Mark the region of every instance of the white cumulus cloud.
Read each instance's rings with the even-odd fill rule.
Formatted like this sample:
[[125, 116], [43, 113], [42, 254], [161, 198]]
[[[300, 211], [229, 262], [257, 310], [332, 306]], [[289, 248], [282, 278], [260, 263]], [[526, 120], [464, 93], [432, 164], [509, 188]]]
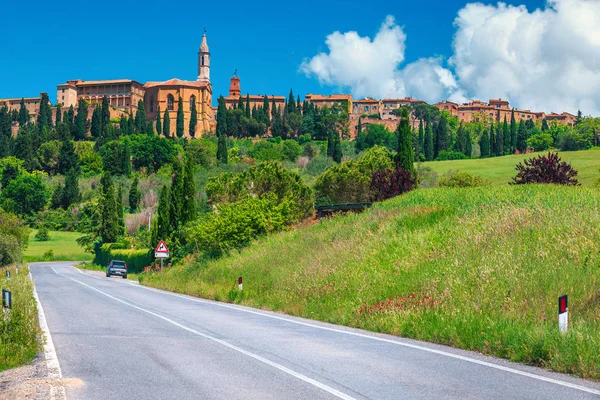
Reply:
[[508, 98], [517, 107], [543, 111], [568, 111], [573, 113], [580, 109], [587, 113], [598, 113], [600, 109], [600, 0], [550, 0], [544, 9], [528, 11], [525, 6], [516, 7], [500, 3], [494, 6], [479, 3], [469, 4], [459, 11], [455, 24], [457, 29], [453, 44], [454, 54], [450, 61], [454, 67], [459, 85], [472, 96], [484, 100], [494, 97]]
[[407, 38], [402, 28], [398, 26], [392, 16], [388, 16], [373, 39], [361, 36], [357, 32], [333, 33], [326, 38], [327, 50], [305, 61], [300, 68], [307, 76], [315, 76], [323, 84], [349, 89], [355, 97], [402, 97], [406, 95], [432, 102], [444, 99], [460, 102], [473, 98], [484, 100], [501, 97], [510, 100], [513, 106], [539, 111], [567, 111], [573, 113], [580, 109], [586, 114], [600, 115], [600, 0], [549, 0], [543, 9], [529, 10], [524, 6], [511, 6], [501, 2], [494, 5], [470, 3], [460, 10], [454, 22], [456, 30], [453, 42], [453, 53], [447, 66], [441, 57], [429, 57], [404, 65]]
[[343, 33], [335, 32], [326, 37], [326, 43], [329, 53], [323, 52], [304, 62], [300, 68], [306, 75], [317, 77], [321, 83], [350, 89], [354, 97], [374, 97], [379, 98], [413, 96], [432, 101], [453, 93], [458, 87], [451, 72], [441, 66], [442, 60], [438, 58], [426, 58], [407, 65], [402, 69], [398, 68], [404, 62], [406, 36], [401, 27], [396, 24], [393, 16], [388, 16], [373, 39], [361, 36], [355, 31]]

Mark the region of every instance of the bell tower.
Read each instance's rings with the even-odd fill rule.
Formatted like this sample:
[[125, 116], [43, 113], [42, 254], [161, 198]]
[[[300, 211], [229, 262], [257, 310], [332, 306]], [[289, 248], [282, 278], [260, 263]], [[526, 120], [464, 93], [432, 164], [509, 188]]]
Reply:
[[229, 90], [229, 96], [233, 98], [239, 98], [241, 94], [240, 79], [237, 75], [237, 70], [231, 78]]
[[207, 42], [206, 29], [204, 29], [204, 33], [202, 39], [201, 45], [198, 54], [198, 76], [197, 81], [204, 82], [210, 82], [210, 54]]

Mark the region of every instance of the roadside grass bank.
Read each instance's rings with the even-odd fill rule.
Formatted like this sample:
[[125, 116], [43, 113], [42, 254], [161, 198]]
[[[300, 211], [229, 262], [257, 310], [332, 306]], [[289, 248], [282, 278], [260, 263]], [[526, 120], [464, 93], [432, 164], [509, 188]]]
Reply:
[[[525, 159], [533, 157], [539, 154], [547, 154], [548, 151], [538, 153], [518, 155], [511, 155], [499, 157], [444, 161], [425, 162], [421, 165], [429, 167], [440, 176], [444, 175], [449, 170], [458, 170], [481, 176], [483, 178], [491, 182], [492, 185], [506, 185], [516, 174], [515, 166]], [[599, 178], [600, 160], [600, 148], [597, 147], [589, 150], [566, 152], [559, 152], [559, 156], [565, 161], [571, 164], [578, 172], [578, 179], [581, 184], [585, 186], [590, 186]]]
[[82, 234], [78, 232], [49, 231], [49, 241], [39, 241], [34, 238], [38, 230], [31, 230], [29, 238], [29, 243], [27, 248], [24, 252], [23, 257], [24, 262], [62, 261], [84, 261], [93, 259], [93, 254], [84, 251], [84, 249], [78, 245], [76, 241]]
[[[100, 271], [106, 273], [106, 267], [91, 263], [81, 263], [74, 266], [77, 268], [85, 270], [98, 271]], [[135, 273], [129, 273], [128, 272], [127, 277], [128, 280], [139, 281], [139, 274]]]
[[[226, 301], [359, 328], [423, 340], [475, 351], [590, 379], [600, 379], [600, 190], [582, 187], [562, 187], [551, 185], [524, 185], [459, 189], [444, 188], [416, 191], [374, 206], [363, 214], [342, 216], [259, 240], [241, 252], [213, 261], [197, 261], [176, 266], [159, 275], [140, 274], [141, 284], [221, 301]], [[558, 333], [557, 298], [569, 294], [569, 333]], [[244, 292], [237, 291], [237, 279], [243, 276]]]
[[[18, 275], [15, 266], [0, 268], [0, 288], [9, 290], [12, 295], [12, 311], [2, 310], [0, 314], [0, 372], [5, 370], [30, 363], [41, 349], [41, 344], [38, 339], [40, 334], [36, 301], [33, 295], [33, 282], [28, 278], [29, 268], [24, 265], [19, 267]], [[6, 273], [7, 268], [11, 274], [11, 279], [7, 280]]]

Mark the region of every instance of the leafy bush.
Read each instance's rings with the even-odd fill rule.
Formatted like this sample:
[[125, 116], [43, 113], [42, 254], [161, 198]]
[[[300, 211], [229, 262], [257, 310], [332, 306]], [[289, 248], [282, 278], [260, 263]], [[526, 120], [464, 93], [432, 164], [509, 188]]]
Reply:
[[369, 124], [358, 136], [356, 140], [356, 151], [359, 152], [375, 146], [383, 146], [391, 149], [395, 149], [397, 145], [397, 138], [395, 134], [391, 132], [382, 124]]
[[311, 143], [307, 143], [304, 148], [303, 155], [308, 157], [311, 159], [317, 156], [319, 153], [318, 147], [315, 146]]
[[294, 140], [285, 140], [282, 144], [281, 151], [283, 160], [287, 160], [295, 162], [297, 158], [301, 155], [302, 149], [298, 142]]
[[523, 184], [536, 183], [551, 184], [574, 185], [579, 185], [576, 177], [578, 173], [568, 164], [560, 159], [557, 153], [548, 153], [548, 156], [540, 156], [524, 160], [524, 164], [520, 163], [516, 166], [518, 173], [510, 184]]
[[[254, 144], [249, 151], [248, 155], [258, 161], [268, 161], [281, 160], [282, 156], [279, 143], [271, 141], [259, 141]], [[275, 138], [280, 140], [280, 138]]]
[[217, 144], [212, 140], [206, 139], [195, 139], [187, 141], [185, 145], [185, 154], [196, 166], [209, 167], [216, 163], [216, 158]]
[[0, 210], [0, 266], [12, 264], [20, 261], [22, 256], [23, 249], [27, 246], [29, 233], [27, 228], [21, 219], [13, 215]]
[[568, 130], [559, 135], [557, 139], [557, 146], [560, 150], [565, 151], [570, 151], [585, 150], [591, 148], [592, 144], [590, 139], [586, 134], [578, 133], [572, 130]]
[[419, 163], [416, 170], [417, 183], [420, 188], [430, 188], [434, 187], [437, 183], [438, 179], [438, 174], [431, 168], [427, 166], [423, 166], [423, 165]]
[[49, 241], [50, 237], [49, 236], [49, 232], [47, 228], [46, 227], [42, 227], [36, 232], [35, 239], [38, 241]]
[[1, 191], [0, 201], [3, 209], [21, 216], [30, 215], [41, 210], [45, 207], [50, 195], [42, 179], [42, 173], [36, 171], [32, 173], [23, 172], [15, 178], [11, 180], [5, 188]]
[[553, 145], [554, 141], [553, 136], [548, 133], [539, 133], [534, 135], [527, 139], [527, 144], [528, 148], [532, 148], [536, 151], [543, 151], [549, 149]]
[[312, 141], [311, 135], [307, 133], [299, 136], [298, 140], [301, 145], [309, 143]]
[[370, 185], [371, 195], [371, 201], [382, 201], [394, 197], [412, 190], [416, 182], [411, 173], [401, 168], [397, 168], [394, 170], [386, 168], [373, 173]]
[[361, 155], [357, 160], [357, 165], [361, 172], [368, 176], [369, 178], [377, 171], [385, 169], [393, 169], [394, 165], [392, 152], [384, 146], [375, 146], [362, 153]]
[[185, 237], [188, 243], [196, 243], [210, 256], [217, 257], [233, 249], [239, 249], [246, 246], [257, 237], [280, 231], [297, 221], [295, 210], [297, 206], [291, 196], [280, 200], [273, 192], [260, 197], [249, 196], [237, 202], [220, 204], [216, 206], [216, 212], [211, 214], [205, 220], [200, 220], [186, 229]]
[[467, 172], [461, 171], [453, 171], [449, 170], [446, 174], [441, 177], [439, 181], [438, 186], [443, 187], [472, 187], [483, 186], [488, 183], [482, 178], [480, 176], [471, 174]]
[[143, 271], [143, 268], [152, 264], [152, 251], [149, 249], [113, 249], [110, 244], [102, 244], [99, 242], [94, 243], [94, 253], [95, 255], [93, 263], [105, 267], [113, 260], [117, 260], [124, 261], [127, 265], [128, 269], [128, 273], [138, 273]]
[[338, 204], [362, 202], [368, 201], [370, 197], [370, 177], [361, 171], [356, 161], [348, 161], [340, 164], [335, 164], [318, 177], [315, 186], [317, 193], [317, 204]]
[[455, 160], [468, 159], [469, 157], [464, 154], [460, 152], [454, 151], [441, 151], [435, 160], [438, 161]]

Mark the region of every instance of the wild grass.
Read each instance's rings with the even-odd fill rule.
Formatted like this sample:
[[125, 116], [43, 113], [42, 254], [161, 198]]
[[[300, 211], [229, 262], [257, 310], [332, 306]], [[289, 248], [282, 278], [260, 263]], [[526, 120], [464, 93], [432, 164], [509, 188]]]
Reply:
[[49, 241], [36, 241], [35, 236], [37, 230], [31, 230], [27, 249], [24, 251], [23, 258], [24, 262], [53, 261], [81, 261], [93, 259], [93, 254], [85, 252], [83, 248], [78, 245], [76, 241], [82, 234], [77, 232], [49, 231]]
[[[282, 311], [289, 314], [454, 346], [600, 381], [600, 220], [600, 191], [592, 188], [526, 185], [456, 189], [446, 188], [415, 191], [375, 206], [363, 214], [343, 216], [262, 239], [241, 252], [218, 260], [176, 266], [162, 275], [140, 276], [143, 284], [178, 292], [260, 308]], [[557, 298], [564, 293], [569, 295], [570, 328], [567, 334], [558, 333]], [[244, 276], [244, 292], [237, 292], [237, 276]]]
[[[0, 288], [9, 290], [12, 294], [12, 311], [0, 309], [0, 371], [16, 367], [31, 362], [41, 348], [38, 338], [40, 332], [39, 330], [37, 305], [33, 296], [33, 283], [28, 277], [29, 270], [27, 266], [21, 266], [17, 274], [14, 266], [0, 269]], [[5, 272], [8, 268], [11, 274], [11, 280], [7, 280]]]
[[[431, 162], [422, 163], [422, 165], [430, 168], [441, 176], [450, 170], [458, 170], [478, 175], [485, 179], [490, 181], [493, 185], [506, 185], [516, 174], [515, 166], [526, 158], [530, 158], [539, 154], [548, 154], [546, 152], [521, 155], [513, 155], [498, 157], [479, 159], [459, 160]], [[598, 172], [600, 165], [600, 148], [594, 148], [589, 150], [568, 152], [558, 152], [563, 161], [570, 162], [574, 168], [579, 172], [578, 179], [581, 184], [585, 186], [591, 186], [600, 176]]]

